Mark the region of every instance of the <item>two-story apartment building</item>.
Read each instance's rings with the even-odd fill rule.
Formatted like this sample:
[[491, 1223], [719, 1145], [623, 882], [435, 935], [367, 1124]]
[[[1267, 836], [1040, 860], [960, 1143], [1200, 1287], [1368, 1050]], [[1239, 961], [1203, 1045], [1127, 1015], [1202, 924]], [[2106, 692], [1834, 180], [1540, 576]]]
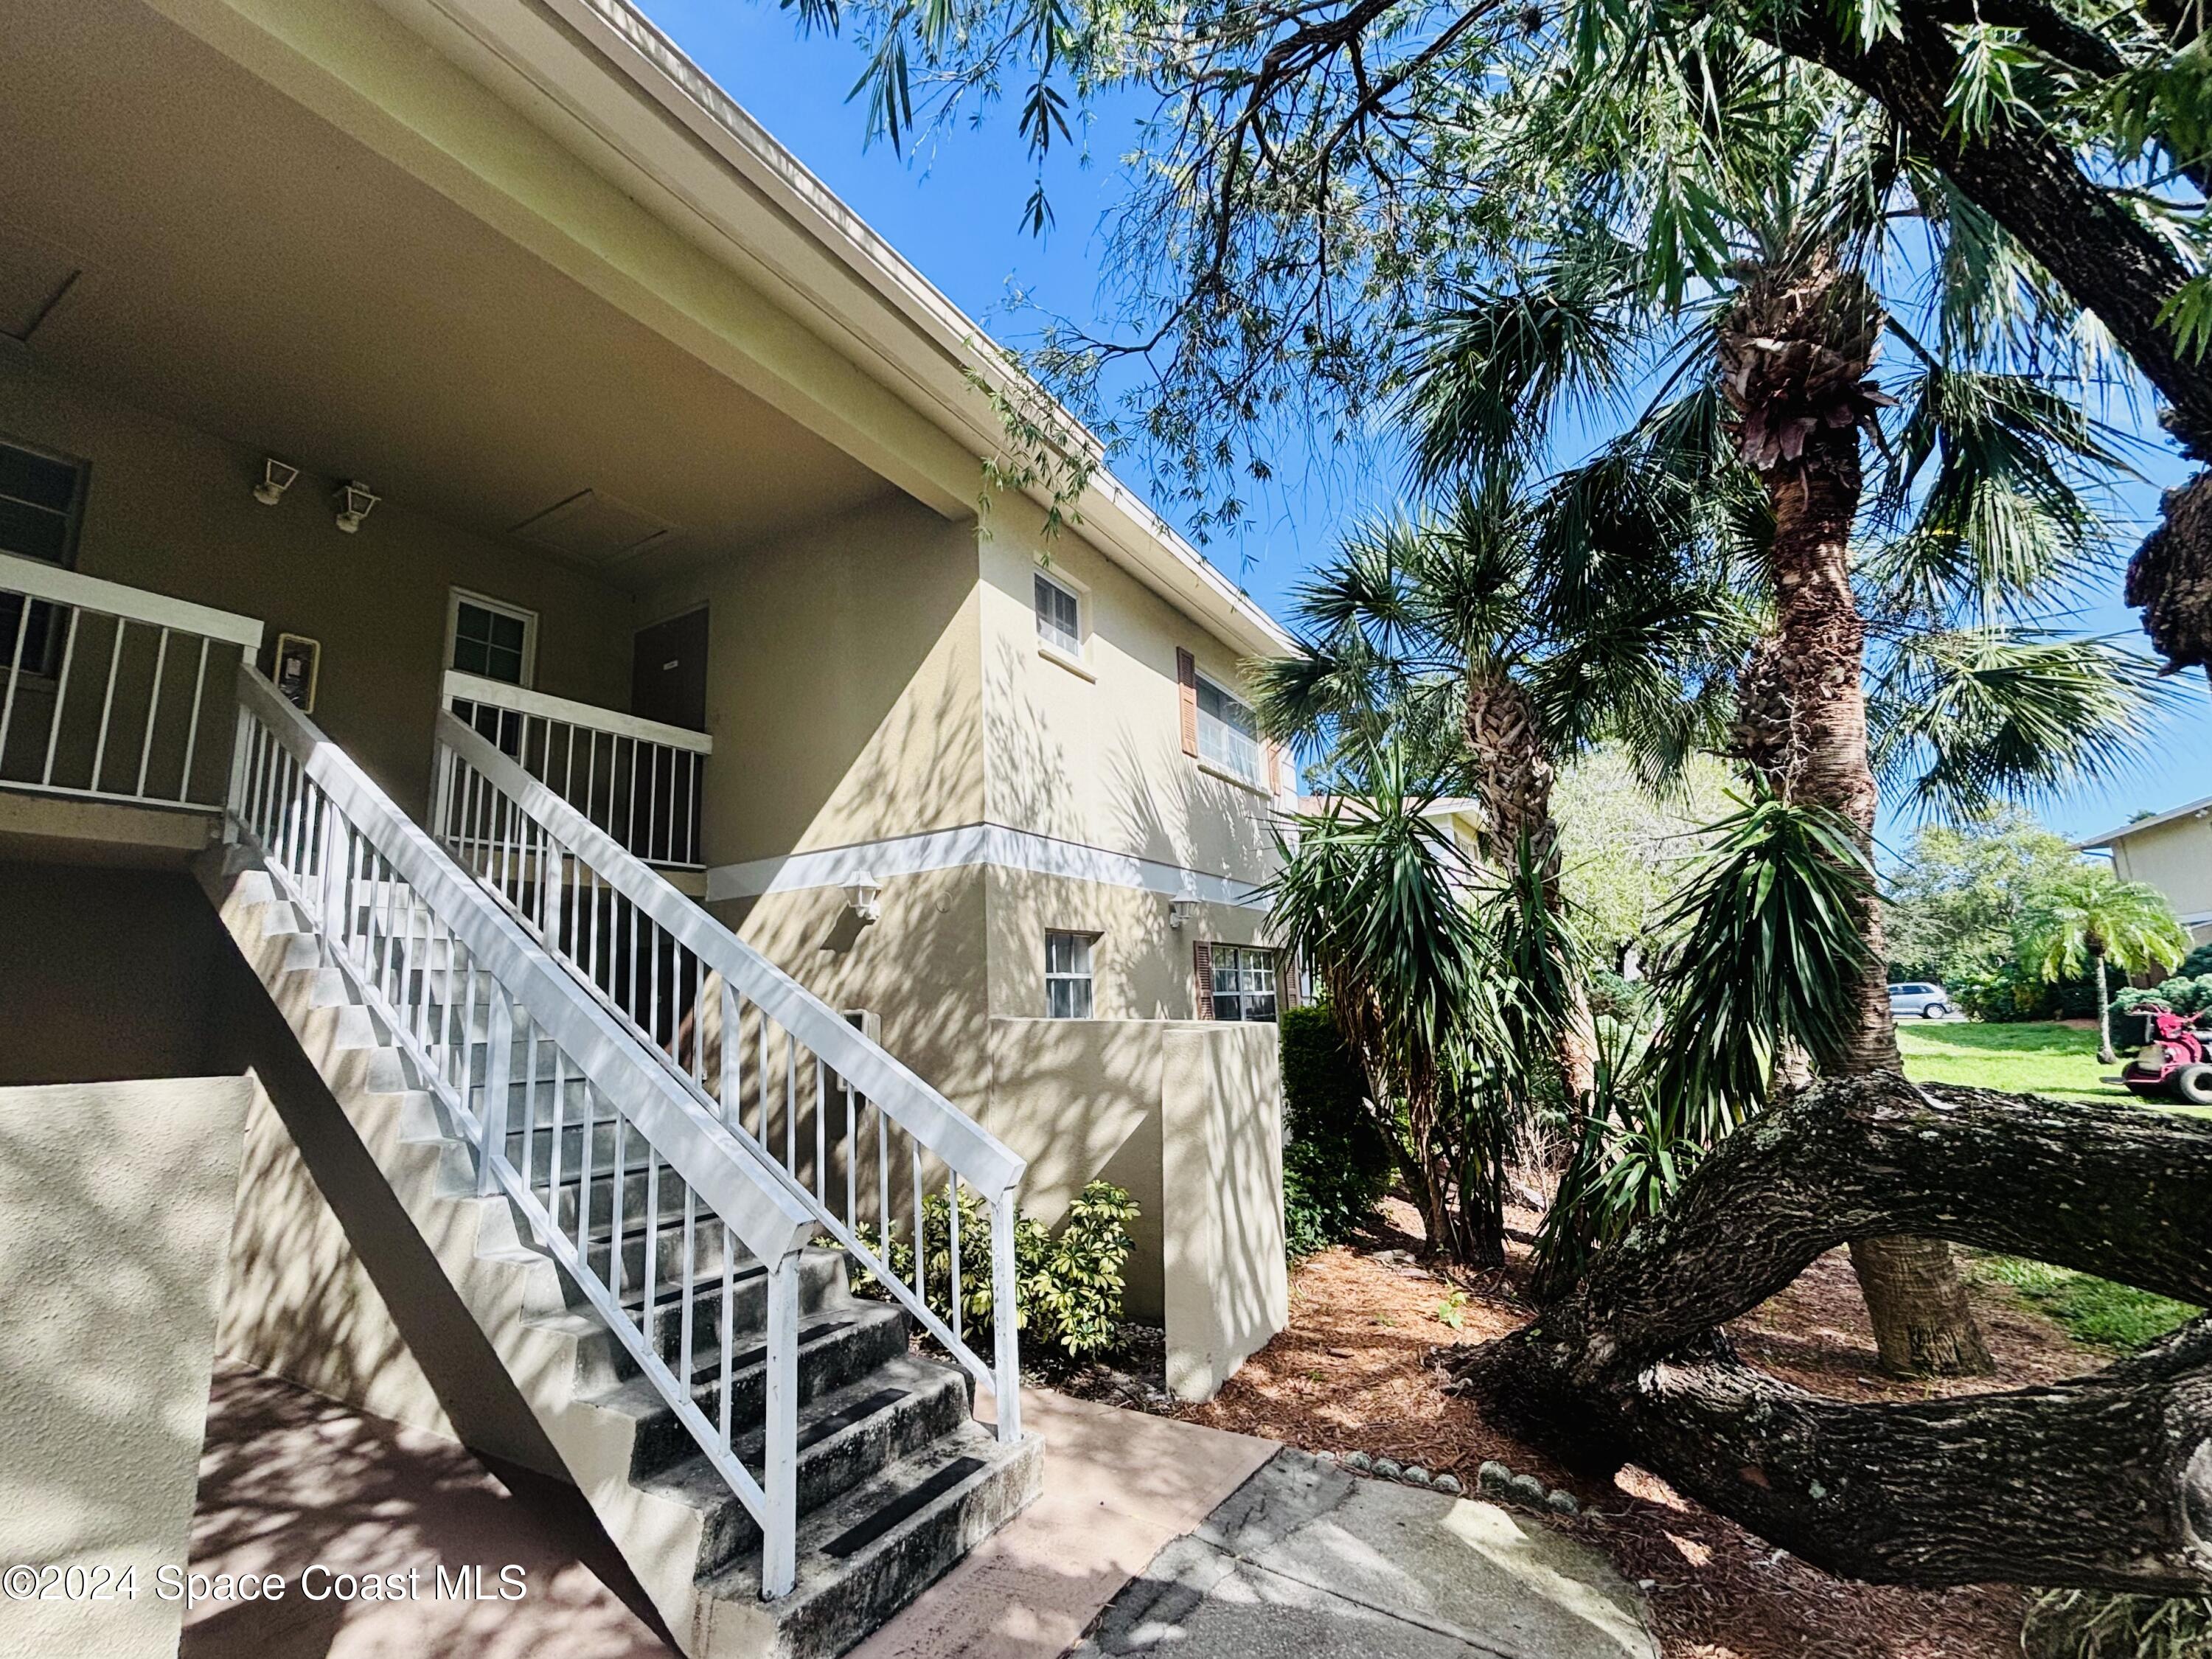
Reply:
[[[808, 1443], [792, 1454], [781, 1275], [821, 1235], [850, 1252], [914, 1233], [925, 1180], [1053, 1218], [1087, 1178], [1110, 1176], [1146, 1205], [1131, 1307], [1169, 1323], [1174, 1381], [1202, 1394], [1283, 1321], [1274, 963], [1259, 900], [1289, 772], [1254, 734], [1241, 665], [1288, 642], [1263, 611], [1103, 471], [1055, 537], [1038, 501], [985, 488], [1004, 440], [986, 387], [1013, 372], [961, 314], [622, 0], [0, 0], [0, 720], [1, 1085], [182, 1075], [244, 1056], [240, 995], [272, 1000], [320, 1066], [331, 1103], [418, 1099], [558, 1270], [578, 1317], [631, 1326], [617, 1373], [653, 1373], [663, 1171], [682, 1171], [683, 1278], [699, 1267], [692, 1194], [766, 1266], [767, 1440], [741, 1474], [725, 1341], [720, 1435], [684, 1418], [674, 1358], [664, 1400], [764, 1532], [757, 1580], [807, 1587]], [[465, 1436], [469, 1415], [417, 1361], [369, 1240], [302, 1224], [381, 1334], [343, 1364], [254, 1344], [274, 1317], [226, 1319], [240, 1354]], [[503, 1303], [449, 1274], [559, 1454], [534, 1453], [617, 1509], [634, 1501], [520, 1374]], [[706, 1565], [639, 1566], [686, 1645], [714, 1651]], [[392, 1054], [407, 1085], [368, 1085], [331, 1057], [349, 1043]], [[975, 1381], [1006, 1382], [1011, 1349], [979, 1359], [954, 1322], [940, 1336]], [[406, 1133], [383, 1142], [352, 1121], [407, 1209]], [[249, 1195], [239, 1226], [281, 1255], [285, 1222]], [[551, 1167], [530, 1136], [578, 1087], [597, 1104], [547, 1122]], [[233, 1295], [304, 1296], [233, 1266]]]

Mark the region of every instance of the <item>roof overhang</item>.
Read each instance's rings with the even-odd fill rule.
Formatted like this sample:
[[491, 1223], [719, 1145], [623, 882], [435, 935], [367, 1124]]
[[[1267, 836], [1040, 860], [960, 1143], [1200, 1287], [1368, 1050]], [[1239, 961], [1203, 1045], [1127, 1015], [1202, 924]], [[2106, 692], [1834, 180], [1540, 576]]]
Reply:
[[2204, 819], [2212, 817], [2212, 797], [2207, 797], [2150, 817], [2130, 823], [2100, 835], [2074, 843], [2077, 851], [2108, 847], [2125, 838], [2171, 823], [2190, 818]]
[[[1002, 453], [1006, 437], [990, 394], [1029, 401], [1048, 396], [993, 345], [988, 336], [752, 118], [628, 0], [538, 0], [666, 118], [642, 124], [605, 88], [579, 82], [536, 24], [537, 10], [507, 0], [386, 0], [403, 13], [438, 12], [551, 95], [622, 162], [632, 185], [656, 196], [671, 220], [741, 263], [794, 317], [889, 387], [976, 460]], [[1154, 590], [1249, 655], [1283, 654], [1296, 643], [1279, 624], [1102, 464], [1074, 506], [1079, 533]], [[1054, 401], [1072, 440], [1098, 459], [1097, 441]], [[697, 166], [702, 152], [720, 163], [720, 176]], [[941, 495], [904, 484], [945, 511]], [[1041, 506], [1050, 499], [1042, 485], [1030, 493]]]

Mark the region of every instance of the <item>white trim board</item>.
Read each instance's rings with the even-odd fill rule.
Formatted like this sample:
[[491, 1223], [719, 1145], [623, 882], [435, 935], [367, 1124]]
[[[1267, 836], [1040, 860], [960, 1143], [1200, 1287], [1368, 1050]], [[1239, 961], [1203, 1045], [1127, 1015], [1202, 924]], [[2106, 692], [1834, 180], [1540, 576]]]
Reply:
[[1259, 910], [1267, 908], [1251, 883], [995, 824], [978, 824], [714, 867], [707, 872], [707, 896], [711, 902], [844, 885], [864, 874], [877, 879], [951, 869], [986, 866], [1060, 877]]

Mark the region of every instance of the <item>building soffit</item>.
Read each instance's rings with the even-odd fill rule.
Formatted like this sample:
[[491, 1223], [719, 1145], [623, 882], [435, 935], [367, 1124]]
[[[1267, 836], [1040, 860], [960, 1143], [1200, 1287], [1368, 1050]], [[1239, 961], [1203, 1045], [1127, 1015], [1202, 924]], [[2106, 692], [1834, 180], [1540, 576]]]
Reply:
[[[1007, 389], [1015, 380], [981, 331], [623, 0], [380, 0], [381, 12], [343, 0], [147, 0], [149, 4], [757, 395], [951, 520], [975, 513], [979, 458], [999, 448], [998, 422], [971, 370]], [[1084, 538], [1241, 653], [1271, 653], [1289, 648], [1289, 635], [1103, 467], [1079, 504]], [[549, 200], [495, 112], [424, 60], [423, 41], [620, 194], [621, 200]], [[664, 246], [670, 234], [722, 267], [723, 282], [704, 283]], [[731, 315], [728, 275], [771, 301]]]

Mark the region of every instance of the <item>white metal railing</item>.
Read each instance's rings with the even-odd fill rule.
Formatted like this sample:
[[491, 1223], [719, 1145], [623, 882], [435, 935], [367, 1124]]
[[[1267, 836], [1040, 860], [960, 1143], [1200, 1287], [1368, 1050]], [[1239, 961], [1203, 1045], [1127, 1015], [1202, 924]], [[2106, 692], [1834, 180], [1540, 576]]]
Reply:
[[238, 663], [258, 651], [264, 626], [253, 619], [99, 579], [33, 560], [0, 553], [0, 665], [6, 676], [0, 698], [0, 787], [57, 794], [213, 809], [222, 806], [230, 710], [228, 691]]
[[[721, 1121], [769, 1164], [823, 1230], [884, 1285], [994, 1396], [1000, 1437], [1019, 1435], [1018, 1320], [996, 1314], [993, 1360], [986, 1363], [963, 1337], [960, 1198], [963, 1187], [988, 1209], [994, 1310], [1016, 1308], [1015, 1200], [1025, 1164], [888, 1052], [711, 916], [460, 720], [448, 714], [439, 721], [436, 832], [533, 933], [558, 955]], [[924, 1232], [925, 1204], [941, 1198], [946, 1212]], [[911, 1269], [895, 1272], [891, 1257], [902, 1243]], [[944, 1291], [943, 1316], [930, 1298]]]
[[[538, 1242], [564, 1269], [762, 1528], [763, 1595], [787, 1593], [795, 1571], [799, 1258], [817, 1222], [752, 1149], [700, 1104], [518, 921], [249, 665], [240, 669], [238, 730], [230, 775], [230, 822], [257, 847], [284, 895], [307, 914], [330, 959], [343, 969], [414, 1062], [477, 1159], [480, 1194], [506, 1195]], [[764, 1290], [766, 1362], [762, 1372], [733, 1377], [736, 1298], [742, 1283], [749, 1297]]]
[[450, 670], [443, 687], [446, 708], [637, 857], [662, 867], [702, 869], [698, 832], [703, 764], [713, 746], [709, 735]]

